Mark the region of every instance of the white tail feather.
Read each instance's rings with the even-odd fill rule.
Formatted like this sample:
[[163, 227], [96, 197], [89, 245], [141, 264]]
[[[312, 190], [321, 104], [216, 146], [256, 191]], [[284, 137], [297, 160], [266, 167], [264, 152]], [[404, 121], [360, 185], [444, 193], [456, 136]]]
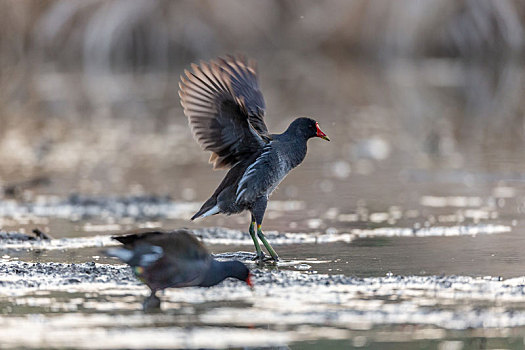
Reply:
[[134, 254], [132, 251], [126, 249], [116, 248], [111, 248], [106, 251], [106, 253], [110, 256], [116, 257], [120, 259], [125, 262], [126, 262], [130, 261]]
[[216, 205], [210, 209], [200, 216], [202, 218], [216, 214], [220, 211], [218, 205]]

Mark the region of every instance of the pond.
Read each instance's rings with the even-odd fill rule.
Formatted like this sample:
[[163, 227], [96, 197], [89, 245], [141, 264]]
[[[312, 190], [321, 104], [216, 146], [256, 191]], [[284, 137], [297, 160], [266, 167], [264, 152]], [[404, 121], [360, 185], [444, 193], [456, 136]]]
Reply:
[[[261, 84], [268, 107], [267, 123], [271, 131], [281, 132], [296, 115], [314, 116], [332, 141], [310, 140], [307, 160], [287, 177], [272, 196], [263, 226], [268, 238], [283, 260], [277, 266], [253, 264], [248, 214], [210, 217], [192, 222], [188, 220], [212, 192], [225, 173], [212, 171], [205, 154], [192, 139], [178, 102], [176, 72], [87, 76], [77, 73], [36, 72], [25, 80], [24, 89], [35, 92], [27, 108], [5, 100], [0, 158], [4, 194], [0, 199], [0, 324], [3, 348], [274, 348], [309, 349], [368, 348], [445, 349], [524, 348], [525, 314], [525, 191], [523, 70], [517, 62], [478, 63], [449, 60], [397, 61], [378, 67], [363, 62], [323, 61], [282, 57], [278, 66], [269, 58], [260, 62]], [[141, 303], [148, 292], [118, 260], [104, 256], [104, 248], [118, 244], [109, 237], [132, 229], [191, 228], [220, 259], [236, 258], [248, 263], [255, 273], [255, 291], [233, 280], [209, 289], [166, 289], [161, 312], [143, 314]], [[49, 234], [53, 240], [31, 240], [13, 232], [30, 234], [35, 227]]]

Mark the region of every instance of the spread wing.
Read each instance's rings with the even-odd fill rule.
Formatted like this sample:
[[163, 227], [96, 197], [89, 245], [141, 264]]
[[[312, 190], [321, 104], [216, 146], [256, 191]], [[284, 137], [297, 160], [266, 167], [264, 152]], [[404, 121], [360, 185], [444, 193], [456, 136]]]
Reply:
[[179, 95], [194, 137], [204, 150], [211, 151], [210, 163], [214, 163], [214, 168], [230, 168], [238, 162], [261, 149], [271, 139], [264, 121], [265, 103], [258, 85], [256, 65], [255, 61], [249, 60], [242, 56], [228, 56], [208, 63], [203, 62], [199, 65], [193, 64], [192, 71], [185, 71], [186, 77], [181, 76]]

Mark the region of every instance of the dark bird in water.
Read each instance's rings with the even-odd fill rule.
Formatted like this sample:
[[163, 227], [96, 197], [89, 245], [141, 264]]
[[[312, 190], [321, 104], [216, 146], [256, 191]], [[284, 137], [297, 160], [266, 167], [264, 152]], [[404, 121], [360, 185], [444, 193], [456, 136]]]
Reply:
[[229, 171], [213, 194], [191, 219], [223, 213], [228, 214], [238, 213], [248, 210], [251, 214], [251, 222], [249, 230], [256, 249], [256, 259], [263, 261], [265, 257], [259, 244], [259, 237], [274, 261], [278, 261], [278, 256], [263, 234], [261, 227], [269, 196], [290, 171], [302, 162], [307, 152], [307, 142], [310, 138], [317, 137], [330, 141], [315, 120], [303, 117], [295, 119], [283, 134], [270, 134], [264, 122], [265, 103], [258, 85], [256, 62], [241, 56], [226, 56], [200, 65], [192, 64], [192, 71], [187, 71], [181, 78], [179, 94], [184, 112], [188, 119], [194, 137], [203, 149], [211, 152], [210, 163], [214, 164], [214, 169], [227, 168]]
[[238, 261], [218, 261], [213, 258], [203, 244], [188, 231], [184, 229], [169, 232], [153, 231], [111, 237], [123, 244], [123, 247], [109, 249], [105, 252], [111, 256], [117, 257], [131, 266], [135, 275], [150, 288], [151, 294], [144, 302], [144, 310], [160, 307], [160, 299], [156, 296], [156, 292], [168, 288], [176, 288], [196, 286], [203, 287], [211, 287], [230, 277], [238, 279], [253, 287], [249, 269], [242, 263]]

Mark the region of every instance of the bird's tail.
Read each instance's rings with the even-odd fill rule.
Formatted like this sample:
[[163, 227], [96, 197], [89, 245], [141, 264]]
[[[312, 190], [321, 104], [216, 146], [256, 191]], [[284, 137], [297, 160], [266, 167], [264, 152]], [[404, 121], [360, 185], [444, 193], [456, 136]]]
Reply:
[[151, 265], [156, 262], [163, 257], [164, 251], [162, 247], [148, 244], [142, 244], [133, 250], [129, 250], [124, 248], [111, 248], [106, 250], [105, 253], [106, 255], [118, 258], [124, 262], [132, 266], [138, 266], [147, 267]]
[[104, 252], [107, 256], [116, 257], [123, 261], [124, 262], [129, 263], [133, 257], [134, 253], [130, 250], [121, 248], [111, 248], [104, 251]]
[[197, 219], [195, 218], [205, 217], [209, 216], [214, 215], [220, 212], [220, 210], [216, 202], [215, 198], [212, 197], [205, 202], [197, 213], [192, 216], [191, 220]]

